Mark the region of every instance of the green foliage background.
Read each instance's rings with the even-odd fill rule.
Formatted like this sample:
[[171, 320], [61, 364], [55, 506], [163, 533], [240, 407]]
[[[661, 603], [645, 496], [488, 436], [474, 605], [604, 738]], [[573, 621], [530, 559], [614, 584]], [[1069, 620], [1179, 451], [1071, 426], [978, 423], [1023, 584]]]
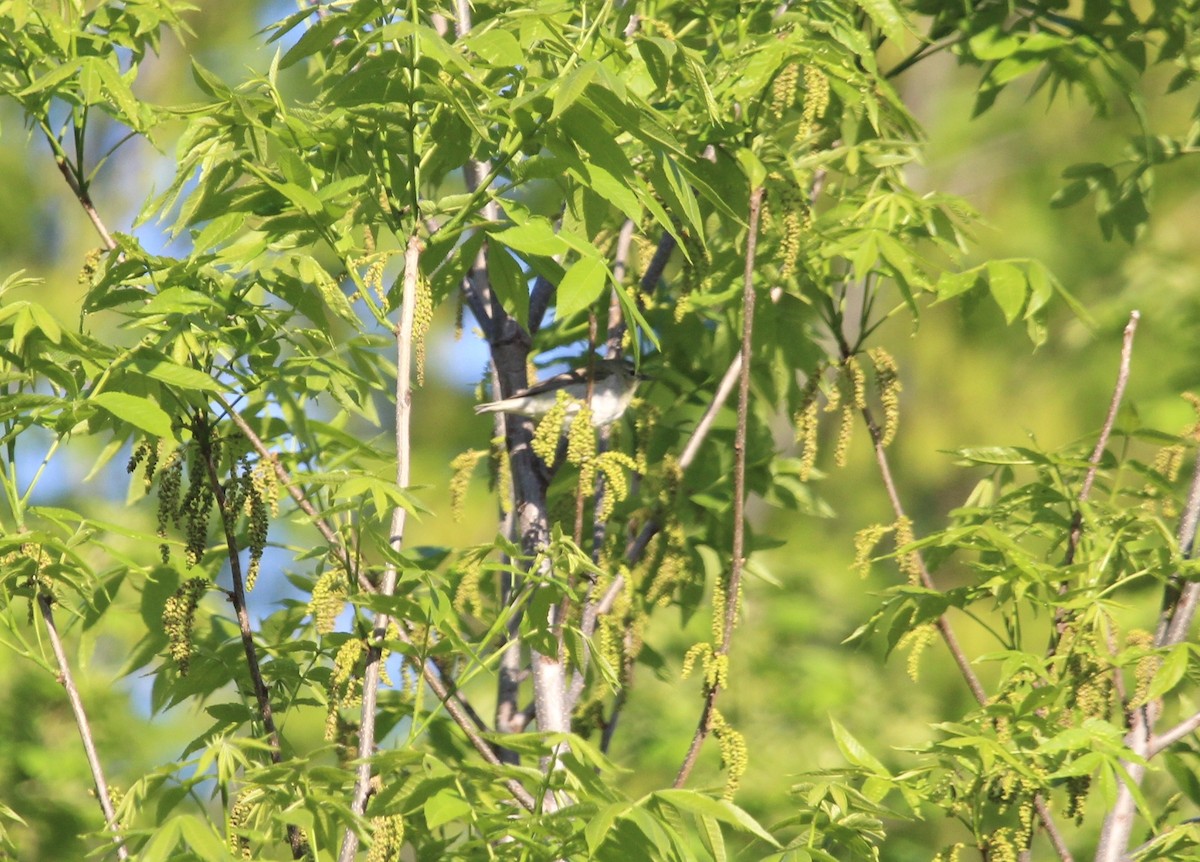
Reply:
[[[1152, 214], [1132, 244], [1119, 235], [1133, 223], [1126, 220], [1106, 239], [1088, 200], [1066, 209], [1052, 206], [1070, 165], [1119, 159], [1138, 123], [1118, 96], [1104, 118], [1077, 94], [1053, 99], [1019, 82], [973, 119], [981, 72], [944, 54], [923, 61], [896, 81], [898, 92], [920, 121], [928, 140], [921, 165], [907, 169], [916, 187], [960, 195], [983, 216], [963, 268], [999, 257], [1042, 261], [1088, 312], [1084, 322], [1061, 302], [1050, 306], [1040, 349], [986, 297], [922, 306], [918, 324], [900, 314], [874, 336], [896, 355], [904, 384], [900, 433], [891, 451], [898, 484], [920, 537], [944, 527], [947, 512], [963, 505], [984, 472], [956, 465], [951, 450], [987, 445], [1090, 448], [1111, 394], [1123, 326], [1134, 307], [1143, 313], [1123, 423], [1179, 431], [1194, 415], [1177, 393], [1200, 386], [1197, 355], [1200, 315], [1200, 176], [1189, 159], [1160, 168], [1154, 180]], [[754, 499], [750, 512], [755, 533], [782, 543], [757, 557], [749, 584], [721, 712], [748, 740], [750, 761], [736, 801], [764, 824], [784, 820], [797, 807], [788, 792], [802, 774], [846, 764], [830, 720], [836, 721], [895, 772], [912, 764], [907, 750], [930, 739], [930, 726], [973, 705], [950, 658], [935, 645], [922, 658], [919, 684], [909, 680], [901, 654], [885, 659], [880, 641], [850, 646], [844, 641], [873, 614], [896, 577], [890, 563], [879, 563], [865, 580], [851, 569], [856, 531], [892, 519], [861, 428], [840, 470], [823, 455], [814, 489], [829, 507], [818, 515]], [[1, 650], [0, 801], [25, 820], [9, 826], [15, 859], [82, 859], [100, 822], [63, 694], [48, 670]], [[10, 99], [0, 109], [0, 275], [25, 268], [45, 282], [7, 295], [6, 300], [36, 298], [72, 327], [85, 289], [76, 279], [97, 239], [49, 155]], [[483, 353], [453, 340], [453, 309], [443, 306], [435, 317], [426, 382], [414, 398], [414, 483], [426, 512], [409, 525], [407, 547], [485, 544], [495, 537], [494, 499], [477, 480], [460, 522], [450, 518], [450, 461], [458, 452], [487, 445], [491, 423], [469, 417], [477, 394], [461, 381], [482, 370]], [[155, 766], [180, 758], [182, 745], [210, 722], [189, 705], [150, 715], [150, 682], [124, 673], [129, 655], [146, 647], [140, 620], [126, 607], [102, 629], [78, 632], [71, 638], [84, 692], [112, 783], [127, 788]], [[645, 640], [663, 660], [660, 668], [640, 667], [611, 755], [629, 769], [616, 780], [633, 796], [670, 785], [697, 717], [696, 682], [679, 679], [682, 654], [710, 625], [703, 613], [680, 625], [671, 613], [655, 620]], [[203, 100], [188, 65], [193, 57], [226, 82], [269, 69], [272, 54], [254, 33], [280, 12], [274, 6], [211, 0], [185, 16], [193, 33], [184, 49], [169, 37], [143, 67], [135, 92], [151, 102], [177, 104]], [[145, 197], [172, 182], [175, 124], [157, 130], [159, 151], [135, 141], [99, 171], [91, 196], [110, 226], [125, 232]], [[153, 531], [153, 507], [120, 508], [133, 495], [118, 460], [83, 484], [93, 453], [73, 449], [69, 460], [56, 461], [38, 501]], [[918, 822], [891, 821], [883, 858], [899, 862], [929, 858], [938, 848], [965, 838], [958, 826], [936, 817]], [[1195, 92], [1162, 95], [1170, 75], [1153, 69], [1144, 83], [1150, 127], [1181, 133], [1193, 120]], [[252, 613], [264, 618], [292, 591], [284, 584], [262, 584], [251, 597]], [[290, 720], [288, 735], [318, 746], [322, 713], [312, 709]], [[718, 790], [724, 782], [715, 746], [705, 750], [693, 785]], [[972, 656], [993, 649], [983, 628], [952, 615]], [[465, 690], [487, 713], [494, 694], [482, 679]], [[165, 242], [152, 222], [136, 230], [145, 244]], [[303, 93], [303, 74], [294, 66], [280, 79]], [[122, 132], [110, 126], [94, 139], [113, 144]], [[216, 622], [208, 635], [216, 645], [230, 634]], [[951, 589], [966, 572], [952, 569], [941, 586]], [[1148, 589], [1132, 598], [1151, 606], [1158, 597]], [[775, 428], [782, 447], [790, 446], [790, 427]], [[672, 389], [670, 376], [651, 385], [651, 393]], [[160, 690], [152, 699], [160, 708], [170, 699]], [[732, 428], [732, 409], [720, 421]]]

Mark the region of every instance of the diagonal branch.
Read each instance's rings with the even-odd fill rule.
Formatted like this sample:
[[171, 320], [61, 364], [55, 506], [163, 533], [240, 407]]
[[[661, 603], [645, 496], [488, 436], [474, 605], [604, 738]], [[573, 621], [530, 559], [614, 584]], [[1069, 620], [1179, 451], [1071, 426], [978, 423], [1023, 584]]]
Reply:
[[[754, 274], [759, 222], [764, 192], [764, 186], [758, 186], [750, 193], [749, 220], [743, 284], [743, 322], [737, 418], [734, 447], [734, 488], [732, 558], [730, 574], [725, 588], [723, 632], [716, 654], [723, 657], [728, 656], [739, 606], [740, 588], [744, 564], [745, 522], [745, 474], [751, 352], [755, 303]], [[685, 784], [698, 757], [699, 751], [711, 728], [716, 699], [721, 689], [719, 682], [711, 681], [706, 685], [704, 707], [690, 746], [673, 784], [678, 789]]]
[[67, 695], [95, 784], [97, 797], [107, 825], [117, 849], [118, 859], [125, 860], [129, 859], [129, 852], [119, 832], [119, 826], [101, 763], [95, 745], [89, 721], [67, 659], [53, 614], [51, 597], [40, 594], [37, 599], [40, 612], [44, 621], [59, 670], [59, 679]]
[[[269, 693], [263, 677], [247, 608], [244, 581], [236, 532], [236, 513], [230, 512], [226, 494], [220, 477], [212, 443], [212, 430], [203, 417], [198, 417], [195, 430], [203, 461], [221, 520], [226, 543], [227, 556], [231, 571], [232, 587], [229, 596], [234, 608], [248, 671], [272, 762], [277, 764], [282, 761], [281, 743], [275, 722]], [[298, 827], [289, 824], [287, 828], [288, 840], [294, 858], [299, 859], [308, 853], [307, 842]]]

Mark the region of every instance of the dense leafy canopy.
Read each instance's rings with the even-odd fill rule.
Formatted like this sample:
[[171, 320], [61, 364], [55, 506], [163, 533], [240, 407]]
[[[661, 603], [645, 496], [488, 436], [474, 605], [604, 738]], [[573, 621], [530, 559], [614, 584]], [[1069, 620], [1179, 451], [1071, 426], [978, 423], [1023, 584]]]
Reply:
[[[891, 463], [905, 376], [880, 333], [916, 328], [934, 305], [988, 306], [1043, 346], [1053, 319], [1097, 317], [1037, 256], [979, 255], [973, 207], [914, 180], [926, 142], [900, 81], [948, 54], [974, 70], [974, 115], [986, 115], [1010, 87], [1055, 101], [1079, 93], [1097, 117], [1128, 113], [1136, 134], [1122, 156], [1068, 167], [1052, 205], [1093, 204], [1103, 235], [1135, 243], [1147, 230], [1156, 175], [1200, 146], [1200, 119], [1181, 133], [1159, 131], [1143, 90], [1169, 66], [1166, 91], [1191, 94], [1200, 60], [1197, 3], [709, 2], [309, 3], [260, 32], [265, 61], [240, 78], [202, 56], [197, 10], [178, 0], [43, 3], [0, 0], [0, 87], [34, 137], [24, 158], [51, 162], [103, 246], [84, 261], [74, 307], [50, 307], [33, 264], [0, 283], [0, 532], [5, 648], [39, 667], [20, 681], [54, 712], [11, 716], [4, 757], [44, 758], [53, 789], [41, 797], [0, 796], [5, 858], [66, 858], [85, 846], [108, 859], [527, 859], [878, 859], [981, 856], [989, 861], [1094, 850], [1100, 859], [1190, 858], [1200, 834], [1186, 814], [1200, 802], [1190, 629], [1197, 595], [1192, 548], [1199, 503], [1179, 487], [1198, 435], [1157, 432], [1120, 407], [1138, 316], [1130, 318], [1112, 413], [1097, 436], [1062, 449], [979, 445], [956, 453], [980, 480], [939, 526], [918, 536]], [[901, 760], [836, 719], [815, 729], [840, 751], [841, 766], [804, 775], [786, 799], [739, 805], [749, 741], [722, 692], [755, 685], [733, 662], [748, 600], [774, 578], [770, 552], [782, 544], [756, 503], [808, 520], [832, 515], [830, 472], [848, 464], [854, 435], [874, 455], [888, 508], [876, 527], [857, 516], [856, 567], [890, 579], [841, 650], [905, 651], [915, 679], [923, 649], [940, 638], [967, 691]], [[609, 428], [499, 414], [490, 434], [465, 409], [421, 401], [424, 376], [447, 357], [436, 341], [445, 308], [486, 347], [496, 398], [526, 386], [532, 369], [628, 356], [652, 377], [627, 415]], [[694, 678], [668, 699], [692, 726], [658, 740], [683, 767], [670, 787], [612, 749], [646, 676]], [[151, 712], [183, 718], [162, 761], [127, 752], [122, 728], [97, 719], [120, 695], [83, 680], [90, 649], [146, 685]], [[138, 141], [172, 154], [171, 171], [122, 233], [99, 187]], [[461, 427], [475, 439], [428, 488], [412, 481], [412, 433], [438, 458]], [[172, 51], [190, 61], [190, 95], [157, 100], [145, 78]], [[465, 519], [428, 544], [412, 542], [413, 524]], [[76, 493], [87, 476], [115, 487], [126, 465], [129, 493]], [[62, 752], [74, 724], [95, 753]], [[966, 620], [992, 639], [960, 642], [953, 628]], [[722, 777], [708, 764], [690, 781], [700, 750], [718, 752]], [[492, 482], [488, 503], [470, 476], [483, 464]], [[54, 675], [66, 686], [72, 710], [46, 688]], [[32, 765], [0, 763], [0, 774], [29, 774]], [[46, 488], [63, 469], [71, 494]]]

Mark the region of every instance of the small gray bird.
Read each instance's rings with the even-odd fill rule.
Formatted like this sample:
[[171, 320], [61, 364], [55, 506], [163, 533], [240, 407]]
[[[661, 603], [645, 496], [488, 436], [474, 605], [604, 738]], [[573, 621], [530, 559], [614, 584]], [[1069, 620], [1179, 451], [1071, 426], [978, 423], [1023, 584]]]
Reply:
[[[474, 410], [478, 414], [496, 412], [512, 413], [537, 418], [544, 416], [555, 405], [559, 389], [564, 391], [577, 401], [568, 407], [567, 418], [572, 418], [578, 411], [578, 403], [586, 399], [588, 390], [587, 366], [557, 375], [516, 392], [508, 398], [477, 405]], [[593, 425], [597, 427], [608, 425], [621, 417], [629, 405], [641, 376], [635, 373], [632, 364], [625, 360], [597, 359], [593, 366], [594, 375], [590, 405]]]

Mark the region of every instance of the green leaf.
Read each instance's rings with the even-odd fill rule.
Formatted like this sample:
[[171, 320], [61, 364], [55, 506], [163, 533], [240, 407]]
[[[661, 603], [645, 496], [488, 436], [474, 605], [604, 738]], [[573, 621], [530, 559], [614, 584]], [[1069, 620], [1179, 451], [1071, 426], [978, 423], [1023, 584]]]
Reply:
[[472, 806], [456, 791], [450, 788], [444, 788], [425, 801], [423, 811], [427, 827], [432, 830], [453, 821], [463, 818], [471, 812]]
[[989, 291], [1004, 314], [1007, 323], [1011, 324], [1019, 317], [1025, 302], [1027, 287], [1027, 280], [1023, 271], [1011, 263], [1003, 261], [992, 261], [987, 264]]
[[651, 797], [670, 804], [681, 811], [699, 816], [708, 816], [737, 827], [776, 847], [780, 846], [773, 836], [750, 815], [732, 802], [724, 799], [715, 799], [696, 791], [677, 789], [655, 791]]
[[489, 235], [497, 241], [519, 253], [549, 257], [566, 253], [569, 249], [569, 245], [557, 235], [548, 221], [540, 217], [536, 217], [524, 224], [493, 232]]
[[1160, 698], [1175, 688], [1184, 677], [1187, 672], [1191, 649], [1190, 645], [1186, 643], [1180, 643], [1172, 647], [1167, 653], [1147, 689], [1143, 702], [1147, 702]]
[[595, 854], [607, 837], [615, 821], [632, 808], [633, 804], [627, 801], [620, 801], [603, 806], [588, 823], [584, 830], [585, 839], [590, 853]]
[[885, 766], [877, 759], [842, 725], [832, 716], [830, 720], [836, 744], [848, 761], [855, 765], [868, 770], [878, 776], [891, 776]]
[[118, 392], [102, 392], [88, 399], [115, 417], [156, 437], [170, 439], [174, 436], [170, 417], [158, 404], [149, 398]]
[[595, 78], [600, 65], [594, 61], [588, 61], [571, 71], [566, 78], [556, 82], [554, 93], [553, 108], [549, 119], [554, 120], [575, 103], [591, 81]]
[[736, 157], [746, 176], [750, 189], [757, 189], [764, 183], [767, 176], [767, 170], [756, 154], [750, 149], [743, 147], [737, 150]]
[[217, 381], [207, 374], [196, 369], [178, 364], [161, 354], [148, 348], [143, 348], [132, 358], [131, 366], [147, 376], [181, 389], [198, 391], [221, 392], [226, 390]]
[[900, 9], [892, 0], [857, 0], [858, 5], [863, 9], [887, 39], [895, 43], [901, 41], [905, 36], [908, 26]]
[[563, 320], [578, 312], [586, 309], [599, 298], [608, 279], [608, 268], [604, 260], [596, 256], [580, 258], [568, 268], [556, 291], [556, 319]]

